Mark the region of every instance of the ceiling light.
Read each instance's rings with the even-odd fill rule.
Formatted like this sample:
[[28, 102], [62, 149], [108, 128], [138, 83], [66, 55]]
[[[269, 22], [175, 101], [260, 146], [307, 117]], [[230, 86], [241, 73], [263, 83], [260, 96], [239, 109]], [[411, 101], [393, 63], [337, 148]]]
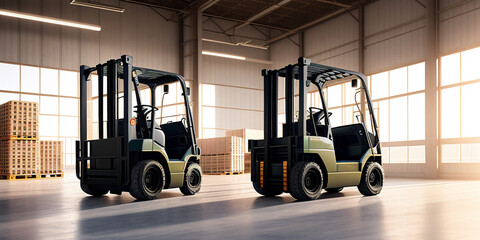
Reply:
[[54, 24], [59, 25], [90, 30], [96, 31], [100, 31], [101, 27], [97, 25], [86, 24], [72, 21], [55, 18], [47, 17], [39, 15], [23, 13], [19, 12], [1, 9], [0, 10], [0, 15], [35, 21]]
[[228, 58], [240, 60], [246, 60], [246, 58], [242, 56], [239, 56], [227, 54], [213, 52], [207, 51], [202, 51], [202, 54], [212, 56], [214, 56]]
[[73, 0], [69, 3], [72, 5], [75, 5], [80, 6], [94, 8], [102, 10], [110, 11], [119, 13], [123, 13], [125, 10], [126, 9], [114, 6], [99, 4], [87, 2]]

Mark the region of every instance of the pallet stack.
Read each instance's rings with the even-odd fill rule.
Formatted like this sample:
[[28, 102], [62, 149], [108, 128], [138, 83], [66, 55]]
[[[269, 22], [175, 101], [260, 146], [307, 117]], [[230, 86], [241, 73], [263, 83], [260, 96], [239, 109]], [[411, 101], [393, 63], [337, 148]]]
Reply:
[[[53, 143], [43, 144], [43, 141], [38, 141], [38, 132], [39, 112], [38, 103], [18, 101], [10, 101], [0, 106], [0, 179], [7, 179], [11, 180], [20, 179], [26, 179], [52, 177], [63, 177], [63, 172], [62, 146], [60, 140]], [[42, 155], [40, 151], [42, 147], [50, 146], [56, 149], [49, 154]], [[45, 165], [44, 169], [40, 168]]]
[[62, 142], [60, 141], [39, 141], [39, 171], [42, 178], [44, 178], [48, 176], [53, 177], [63, 177], [63, 154], [62, 149], [63, 151]]
[[245, 162], [244, 173], [251, 173], [251, 153], [249, 152], [245, 153], [244, 154], [244, 160]]
[[234, 130], [226, 131], [226, 136], [235, 136], [240, 137], [244, 139], [244, 150], [243, 148], [244, 156], [244, 173], [250, 173], [251, 171], [251, 154], [249, 153], [248, 146], [248, 141], [251, 140], [255, 140], [262, 139], [264, 138], [264, 134], [263, 130], [249, 129], [237, 129], [239, 130]]
[[243, 151], [244, 147], [243, 139], [238, 137], [219, 137], [221, 138], [199, 139], [198, 144], [202, 150], [202, 154], [200, 164], [202, 168], [202, 172], [206, 174], [242, 174], [244, 171], [244, 155]]
[[37, 103], [16, 101], [10, 101], [0, 106], [0, 178], [5, 179], [36, 178], [38, 171], [38, 148], [37, 144], [38, 136], [38, 127], [39, 111]]

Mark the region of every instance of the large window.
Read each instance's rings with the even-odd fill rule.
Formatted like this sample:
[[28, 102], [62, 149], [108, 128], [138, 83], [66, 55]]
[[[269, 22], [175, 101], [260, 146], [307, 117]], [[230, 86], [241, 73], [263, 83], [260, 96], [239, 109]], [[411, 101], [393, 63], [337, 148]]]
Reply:
[[382, 143], [383, 163], [425, 163], [425, 64], [423, 62], [404, 67], [372, 75], [369, 78], [370, 91], [380, 130], [380, 139]]
[[39, 121], [39, 134], [40, 140], [52, 140], [63, 141], [63, 149], [65, 164], [70, 165], [74, 164], [75, 156], [75, 142], [78, 138], [79, 131], [78, 106], [79, 102], [78, 97], [78, 72], [14, 64], [0, 63], [0, 69], [3, 79], [0, 83], [0, 104], [13, 100], [29, 101], [39, 103], [40, 112]]
[[440, 158], [442, 163], [480, 163], [480, 127], [478, 123], [480, 116], [480, 112], [478, 109], [478, 103], [480, 103], [480, 72], [478, 68], [478, 64], [480, 60], [480, 48], [473, 49], [441, 57], [441, 73], [439, 95], [439, 105], [440, 127], [439, 132], [440, 144], [439, 148], [440, 152]]

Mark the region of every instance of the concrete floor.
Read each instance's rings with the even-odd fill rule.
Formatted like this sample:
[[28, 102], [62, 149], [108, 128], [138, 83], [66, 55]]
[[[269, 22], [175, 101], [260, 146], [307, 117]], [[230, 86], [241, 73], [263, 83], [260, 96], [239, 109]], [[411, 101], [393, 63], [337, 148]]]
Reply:
[[373, 197], [364, 197], [354, 188], [348, 188], [338, 194], [323, 194], [320, 200], [308, 202], [296, 202], [288, 193], [275, 198], [260, 197], [251, 186], [248, 175], [226, 176], [205, 176], [201, 192], [194, 196], [184, 197], [177, 189], [165, 190], [157, 200], [145, 202], [135, 201], [127, 192], [121, 196], [111, 195], [99, 198], [89, 197], [80, 190], [77, 180], [71, 171], [64, 179], [16, 181], [0, 181], [0, 239], [162, 239], [382, 239], [480, 239], [480, 181], [413, 180], [409, 179], [386, 179], [385, 186], [381, 194]]

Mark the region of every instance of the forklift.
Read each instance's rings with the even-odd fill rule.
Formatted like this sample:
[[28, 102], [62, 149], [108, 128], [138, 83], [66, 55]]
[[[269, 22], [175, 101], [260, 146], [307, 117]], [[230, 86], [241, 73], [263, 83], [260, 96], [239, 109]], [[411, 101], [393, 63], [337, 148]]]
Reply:
[[[193, 120], [188, 97], [190, 90], [186, 85], [184, 79], [179, 74], [133, 66], [133, 57], [124, 54], [120, 59], [113, 59], [94, 67], [80, 66], [80, 141], [76, 141], [76, 174], [80, 182], [81, 189], [86, 193], [93, 196], [101, 196], [109, 193], [121, 195], [125, 190], [138, 200], [151, 200], [157, 198], [163, 189], [172, 188], [179, 188], [184, 195], [194, 195], [201, 189], [202, 172], [199, 164], [201, 151], [197, 145]], [[156, 122], [156, 94], [157, 87], [163, 93], [161, 106], [163, 110], [163, 100], [172, 84], [179, 86], [184, 103], [185, 113], [179, 121], [169, 121], [162, 124], [163, 117], [160, 112], [160, 123]], [[91, 78], [92, 73], [98, 75], [98, 119], [94, 119], [86, 114], [93, 111], [92, 83]], [[92, 121], [98, 120], [98, 137], [94, 139], [92, 129], [87, 126], [87, 120]], [[150, 104], [142, 103], [141, 91], [150, 93]], [[136, 105], [132, 107], [132, 101], [135, 97]], [[106, 99], [106, 110], [103, 106]], [[180, 117], [168, 119], [178, 120]], [[91, 136], [87, 137], [87, 129]], [[104, 120], [106, 114], [106, 126]]]
[[[260, 194], [266, 196], [274, 196], [284, 193], [289, 193], [296, 199], [302, 201], [319, 199], [323, 188], [330, 193], [339, 193], [344, 187], [356, 186], [362, 195], [369, 196], [379, 194], [383, 188], [384, 171], [382, 165], [381, 147], [379, 142], [378, 129], [366, 83], [366, 77], [360, 73], [313, 63], [308, 59], [301, 57], [296, 64], [275, 70], [261, 70], [264, 78], [264, 140], [249, 140], [249, 146], [252, 166], [251, 179], [254, 189]], [[332, 128], [330, 118], [332, 113], [328, 111], [323, 89], [332, 85], [351, 83], [353, 88], [358, 88], [356, 92], [362, 94], [360, 103], [355, 100], [360, 115], [356, 123]], [[283, 136], [278, 136], [278, 93], [279, 77], [285, 78], [285, 109], [286, 121], [282, 126]], [[320, 107], [311, 106], [307, 110], [307, 89], [311, 86], [318, 91], [320, 98]], [[298, 118], [295, 117], [295, 83], [298, 79]], [[368, 125], [373, 132], [368, 131]]]

